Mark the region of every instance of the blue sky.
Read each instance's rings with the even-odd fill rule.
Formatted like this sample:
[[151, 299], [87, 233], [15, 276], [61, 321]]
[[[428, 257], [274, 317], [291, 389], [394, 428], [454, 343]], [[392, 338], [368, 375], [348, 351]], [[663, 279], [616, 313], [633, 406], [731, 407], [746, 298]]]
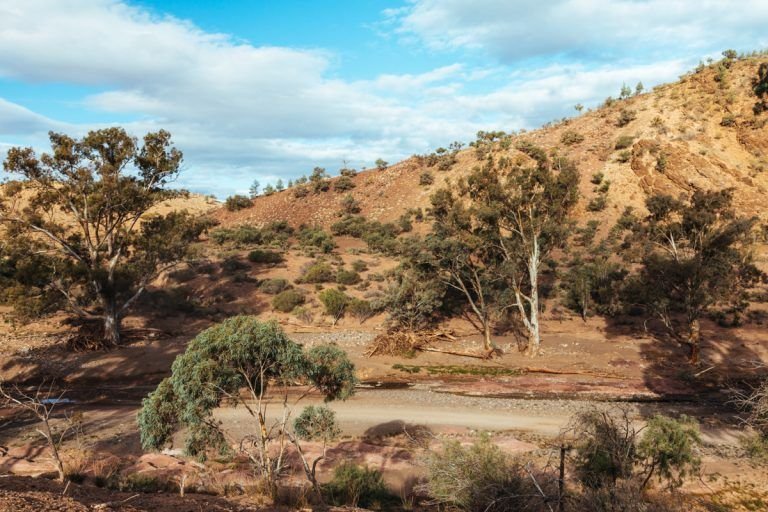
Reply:
[[95, 128], [120, 124], [138, 136], [152, 129], [167, 128], [186, 157], [178, 186], [221, 197], [246, 190], [255, 178], [263, 184], [306, 174], [317, 164], [334, 172], [346, 162], [360, 169], [381, 157], [391, 162], [458, 140], [471, 140], [478, 129], [532, 129], [547, 121], [573, 114], [574, 103], [593, 106], [619, 90], [623, 82], [650, 86], [675, 79], [703, 59], [730, 47], [742, 51], [768, 47], [768, 1], [743, 0], [737, 4], [719, 0], [492, 0], [310, 1], [212, 0], [0, 0], [0, 156], [12, 145], [29, 145], [44, 151], [49, 129], [79, 135]]

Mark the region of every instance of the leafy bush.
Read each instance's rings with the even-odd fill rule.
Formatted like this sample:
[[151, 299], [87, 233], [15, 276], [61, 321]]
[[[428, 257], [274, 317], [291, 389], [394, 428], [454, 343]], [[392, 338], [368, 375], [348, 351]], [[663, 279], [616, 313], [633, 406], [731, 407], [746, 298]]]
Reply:
[[426, 171], [420, 174], [419, 181], [419, 185], [424, 186], [428, 186], [433, 184], [434, 182], [434, 177], [430, 172]]
[[234, 195], [229, 197], [225, 201], [225, 206], [227, 210], [232, 211], [236, 211], [247, 208], [253, 206], [253, 201], [249, 197], [242, 195]]
[[582, 484], [589, 488], [597, 488], [605, 486], [614, 486], [618, 480], [631, 478], [637, 456], [636, 444], [637, 433], [626, 410], [621, 410], [618, 414], [604, 411], [590, 410], [579, 414], [575, 419], [574, 436], [578, 441], [576, 448], [575, 465], [576, 475]]
[[731, 127], [736, 125], [736, 116], [732, 114], [726, 114], [722, 119], [720, 123], [721, 126], [726, 127]]
[[361, 324], [374, 314], [374, 310], [370, 302], [360, 299], [352, 298], [347, 305], [346, 308], [347, 313], [356, 318]]
[[701, 442], [698, 424], [694, 419], [684, 415], [677, 419], [655, 414], [648, 422], [642, 437], [637, 447], [638, 456], [644, 460], [644, 466], [650, 468], [644, 482], [655, 476], [670, 489], [680, 487], [686, 477], [698, 474], [701, 462], [697, 449]]
[[336, 276], [336, 281], [338, 284], [349, 285], [354, 285], [360, 283], [361, 279], [359, 274], [353, 270], [339, 270]]
[[620, 111], [619, 117], [617, 121], [617, 126], [622, 127], [627, 125], [636, 119], [637, 115], [635, 111], [630, 109], [622, 108]]
[[[547, 510], [533, 482], [523, 467], [509, 460], [504, 452], [497, 446], [492, 443], [487, 435], [484, 435], [470, 446], [464, 447], [457, 441], [445, 443], [441, 451], [429, 453], [427, 460], [428, 480], [425, 486], [428, 493], [438, 502], [470, 512], [491, 512], [529, 510]], [[536, 478], [545, 494], [556, 495], [553, 479]]]
[[272, 303], [273, 309], [285, 313], [291, 312], [298, 306], [304, 304], [305, 298], [303, 294], [293, 289], [289, 289], [281, 292], [273, 298]]
[[313, 316], [312, 311], [308, 308], [304, 306], [297, 306], [292, 312], [293, 316], [301, 321], [306, 324], [311, 324], [313, 320]]
[[255, 250], [248, 253], [248, 260], [254, 263], [269, 264], [275, 264], [280, 263], [284, 260], [283, 255], [277, 252], [264, 250]]
[[335, 277], [332, 267], [327, 262], [319, 261], [312, 264], [306, 268], [300, 277], [296, 282], [309, 284], [333, 282]]
[[304, 247], [314, 247], [319, 249], [324, 253], [331, 253], [335, 247], [335, 244], [331, 235], [325, 232], [322, 228], [316, 227], [308, 227], [304, 226], [299, 230], [298, 237], [300, 244]]
[[319, 298], [325, 309], [326, 314], [334, 318], [334, 323], [344, 315], [344, 312], [351, 298], [338, 289], [326, 289], [319, 294]]
[[263, 280], [259, 285], [259, 290], [264, 293], [275, 295], [280, 293], [287, 289], [290, 286], [287, 280], [282, 278], [272, 278]]
[[630, 161], [631, 157], [631, 152], [627, 150], [624, 150], [619, 153], [617, 157], [617, 161], [621, 163], [626, 163]]
[[295, 198], [301, 198], [305, 197], [309, 194], [309, 190], [307, 186], [303, 185], [299, 185], [294, 187], [293, 192]]
[[324, 493], [330, 503], [339, 506], [348, 506], [379, 510], [395, 499], [385, 486], [381, 472], [364, 466], [360, 466], [350, 462], [345, 462], [334, 469], [333, 477], [329, 483], [323, 486]]
[[599, 194], [588, 202], [587, 208], [589, 211], [596, 212], [604, 210], [607, 205], [607, 198], [606, 194]]
[[236, 257], [229, 257], [224, 260], [221, 265], [222, 271], [227, 274], [231, 274], [249, 269], [249, 265], [241, 261]]
[[340, 176], [334, 183], [334, 191], [348, 191], [354, 188], [355, 184], [352, 179], [348, 176]]
[[357, 260], [353, 262], [352, 263], [352, 269], [356, 272], [363, 272], [368, 270], [368, 266], [366, 262], [362, 260]]
[[562, 135], [560, 140], [562, 144], [569, 145], [574, 145], [580, 143], [584, 141], [584, 136], [580, 133], [574, 130], [566, 130]]
[[301, 440], [330, 442], [342, 433], [337, 425], [335, 412], [327, 406], [313, 406], [311, 405], [304, 408], [300, 414], [294, 421], [294, 431]]
[[604, 178], [604, 174], [603, 173], [598, 171], [599, 172], [594, 173], [591, 178], [590, 181], [592, 184], [599, 185], [601, 184]]
[[231, 243], [238, 246], [262, 243], [263, 239], [261, 231], [256, 227], [249, 225], [242, 225], [235, 228], [219, 228], [210, 232], [210, 236], [213, 241], [219, 245], [223, 245], [226, 243]]
[[346, 214], [352, 214], [359, 213], [361, 209], [359, 202], [350, 194], [348, 194], [341, 200], [342, 207], [342, 211]]
[[619, 137], [615, 143], [614, 147], [616, 150], [625, 149], [631, 146], [634, 141], [634, 137], [629, 135], [626, 135]]

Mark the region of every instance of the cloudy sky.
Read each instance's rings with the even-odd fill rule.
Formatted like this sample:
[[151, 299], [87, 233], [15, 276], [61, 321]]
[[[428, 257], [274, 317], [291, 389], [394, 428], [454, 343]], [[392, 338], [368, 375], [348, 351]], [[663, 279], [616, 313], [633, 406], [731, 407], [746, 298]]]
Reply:
[[370, 166], [379, 157], [391, 162], [458, 140], [470, 141], [477, 130], [533, 128], [552, 119], [573, 115], [576, 102], [593, 107], [609, 95], [617, 95], [622, 83], [653, 85], [675, 79], [700, 61], [730, 47], [744, 52], [768, 47], [768, 0], [681, 0], [333, 0], [206, 0], [0, 0], [0, 155], [16, 144], [45, 149], [49, 129], [79, 135], [98, 127], [122, 125], [136, 135], [161, 128], [169, 130], [186, 157], [179, 185], [194, 191], [224, 196], [245, 191], [255, 178], [264, 184], [305, 174], [318, 164], [335, 173], [345, 162], [354, 167]]

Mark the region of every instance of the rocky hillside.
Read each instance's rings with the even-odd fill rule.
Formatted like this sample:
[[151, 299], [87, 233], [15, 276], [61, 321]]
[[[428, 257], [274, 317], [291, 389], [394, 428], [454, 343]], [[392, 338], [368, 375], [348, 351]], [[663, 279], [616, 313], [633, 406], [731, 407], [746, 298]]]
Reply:
[[[675, 195], [698, 189], [735, 188], [735, 205], [743, 214], [757, 215], [768, 221], [768, 210], [764, 206], [768, 185], [768, 112], [754, 114], [753, 108], [757, 100], [752, 85], [760, 63], [768, 58], [760, 57], [709, 65], [684, 76], [677, 82], [656, 87], [653, 91], [619, 100], [608, 100], [602, 107], [530, 132], [515, 133], [494, 144], [492, 151], [514, 157], [520, 153], [515, 147], [524, 140], [568, 156], [578, 162], [582, 177], [580, 186], [582, 197], [576, 215], [582, 224], [594, 218], [606, 226], [628, 206], [642, 208], [646, 196], [656, 191]], [[292, 189], [257, 199], [253, 207], [235, 212], [221, 210], [215, 214], [223, 225], [258, 224], [284, 219], [295, 225], [306, 224], [326, 227], [338, 219], [343, 197], [349, 192], [359, 202], [364, 216], [381, 221], [393, 221], [410, 208], [428, 207], [430, 194], [446, 182], [459, 178], [479, 163], [478, 151], [472, 146], [452, 154], [413, 157], [387, 168], [361, 172], [352, 179], [356, 187], [348, 192], [330, 191], [297, 197]], [[430, 173], [435, 181], [429, 185], [419, 184], [424, 173]]]

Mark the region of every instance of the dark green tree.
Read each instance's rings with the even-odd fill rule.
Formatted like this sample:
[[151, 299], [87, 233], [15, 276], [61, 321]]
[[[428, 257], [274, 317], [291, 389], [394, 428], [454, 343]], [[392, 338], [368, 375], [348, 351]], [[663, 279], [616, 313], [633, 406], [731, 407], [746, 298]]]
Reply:
[[753, 264], [750, 250], [757, 219], [737, 216], [732, 207], [733, 190], [716, 191], [695, 191], [689, 199], [676, 199], [666, 195], [655, 195], [648, 198], [646, 204], [649, 214], [643, 219], [636, 220], [626, 241], [630, 256], [643, 266], [629, 290], [630, 300], [643, 306], [648, 313], [660, 319], [670, 335], [690, 348], [691, 363], [698, 363], [701, 340], [700, 319], [716, 306], [727, 304], [739, 312], [748, 307], [747, 290], [762, 278], [762, 274]]
[[145, 135], [141, 145], [121, 128], [110, 128], [90, 132], [80, 140], [54, 132], [49, 133], [52, 151], [38, 157], [32, 148], [11, 148], [3, 165], [5, 170], [20, 177], [19, 194], [4, 198], [0, 218], [13, 242], [30, 244], [47, 256], [50, 272], [46, 282], [65, 299], [71, 311], [84, 319], [100, 321], [103, 325], [102, 346], [114, 346], [120, 342], [120, 322], [152, 280], [160, 273], [176, 264], [185, 254], [189, 244], [199, 236], [205, 225], [183, 212], [175, 212], [165, 215], [151, 214], [152, 208], [176, 194], [165, 187], [178, 176], [182, 153], [172, 146], [170, 133], [162, 131]]

